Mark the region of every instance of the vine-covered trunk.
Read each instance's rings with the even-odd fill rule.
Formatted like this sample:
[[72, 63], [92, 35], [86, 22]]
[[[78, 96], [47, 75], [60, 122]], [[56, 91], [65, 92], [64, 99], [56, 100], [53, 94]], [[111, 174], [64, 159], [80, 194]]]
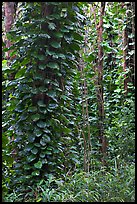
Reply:
[[[126, 72], [127, 63], [126, 59], [127, 53], [127, 34], [126, 27], [123, 32], [123, 71]], [[128, 89], [127, 84], [127, 76], [125, 73], [124, 78], [124, 86], [125, 94], [127, 94], [127, 87]]]
[[97, 27], [98, 41], [98, 76], [97, 91], [97, 95], [98, 109], [99, 119], [98, 124], [99, 132], [98, 130], [100, 145], [101, 143], [101, 150], [102, 156], [101, 160], [104, 165], [106, 164], [105, 158], [106, 154], [107, 143], [106, 142], [106, 137], [104, 135], [104, 109], [103, 92], [103, 58], [103, 49], [102, 44], [103, 40], [102, 36], [103, 32], [103, 18], [105, 7], [105, 2], [101, 2], [101, 6], [100, 15], [99, 23]]

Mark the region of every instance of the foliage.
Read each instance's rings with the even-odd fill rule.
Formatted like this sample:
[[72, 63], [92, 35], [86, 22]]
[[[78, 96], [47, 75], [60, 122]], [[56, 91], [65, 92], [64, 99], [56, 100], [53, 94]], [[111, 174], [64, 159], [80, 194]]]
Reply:
[[[11, 59], [10, 63], [4, 59], [2, 63], [2, 81], [3, 106], [2, 111], [3, 121], [2, 128], [3, 126], [2, 145], [3, 165], [2, 169], [3, 173], [3, 199], [8, 202], [52, 202], [56, 201], [65, 202], [134, 202], [135, 198], [134, 185], [135, 170], [134, 172], [135, 140], [135, 111], [134, 84], [133, 80], [134, 70], [133, 60], [134, 52], [134, 37], [130, 23], [135, 16], [131, 16], [132, 9], [129, 3], [125, 2], [125, 6], [120, 2], [106, 2], [106, 7], [105, 14], [103, 18], [103, 41], [102, 45], [104, 54], [103, 61], [103, 79], [102, 81], [103, 89], [105, 117], [103, 126], [107, 142], [106, 166], [102, 166], [98, 130], [98, 123], [99, 119], [97, 101], [97, 71], [98, 51], [97, 32], [96, 25], [99, 21], [100, 7], [100, 3], [94, 2], [90, 3], [84, 2], [19, 2], [19, 7], [18, 16], [11, 31], [7, 34], [8, 38], [13, 44], [9, 49], [3, 48], [4, 52], [11, 50]], [[84, 143], [86, 138], [86, 143], [91, 142], [92, 146], [89, 157], [90, 173], [83, 172], [85, 150]], [[123, 30], [127, 28], [129, 46], [124, 47], [123, 42]], [[127, 49], [127, 64], [126, 73], [123, 69], [123, 50]], [[126, 93], [124, 84], [127, 77], [128, 81], [128, 91]], [[93, 8], [96, 15], [96, 20], [92, 8]], [[81, 64], [83, 67], [81, 71]]]
[[[20, 189], [22, 193], [29, 180], [31, 185], [40, 180], [39, 178], [46, 178], [50, 172], [56, 175], [63, 174], [70, 168], [74, 168], [78, 160], [78, 149], [75, 144], [77, 144], [77, 138], [75, 138], [75, 125], [74, 120], [76, 117], [74, 113], [73, 97], [73, 76], [77, 67], [77, 59], [79, 56], [79, 43], [82, 42], [82, 37], [80, 34], [80, 26], [79, 22], [82, 16], [78, 11], [77, 3], [59, 3], [60, 6], [56, 6], [56, 2], [46, 3], [33, 3], [24, 3], [20, 5], [21, 9], [24, 8], [21, 12], [20, 16], [15, 23], [14, 29], [9, 32], [8, 37], [14, 44], [14, 50], [11, 54], [11, 56], [15, 56], [8, 69], [4, 69], [4, 73], [14, 76], [12, 80], [8, 81], [5, 87], [11, 92], [9, 96], [10, 99], [6, 105], [5, 103], [7, 114], [6, 122], [10, 117], [10, 122], [7, 126], [8, 128], [13, 130], [14, 138], [14, 144], [16, 151], [16, 161], [14, 161], [13, 167], [15, 171], [15, 174], [12, 178], [12, 185], [19, 190], [20, 183], [24, 184], [24, 188]], [[49, 10], [50, 14], [45, 14], [47, 7]]]
[[135, 202], [135, 183], [134, 179], [135, 173], [134, 164], [128, 166], [124, 166], [119, 169], [114, 168], [114, 171], [108, 172], [103, 168], [98, 171], [92, 171], [92, 173], [88, 174], [82, 171], [74, 174], [70, 176], [65, 176], [65, 180], [55, 179], [51, 174], [47, 181], [41, 180], [33, 190], [30, 186], [30, 191], [24, 195], [14, 192], [6, 197], [5, 198], [6, 201], [15, 202], [23, 202], [21, 201], [30, 202], [69, 202]]

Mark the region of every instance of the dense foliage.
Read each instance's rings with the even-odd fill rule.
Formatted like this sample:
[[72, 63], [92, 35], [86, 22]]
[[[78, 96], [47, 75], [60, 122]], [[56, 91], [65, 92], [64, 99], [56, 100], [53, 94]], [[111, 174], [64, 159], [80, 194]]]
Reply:
[[[102, 153], [100, 149], [101, 146], [98, 133], [100, 120], [97, 97], [99, 84], [96, 83], [98, 72], [97, 68], [98, 52], [98, 35], [96, 27], [100, 20], [99, 15], [100, 4], [94, 2], [91, 4], [80, 2], [19, 2], [18, 7], [18, 14], [10, 32], [6, 35], [13, 45], [9, 48], [4, 48], [2, 69], [3, 71], [3, 80], [2, 84], [3, 88], [3, 133], [2, 137], [3, 141], [3, 199], [7, 201], [16, 202], [41, 202], [50, 201], [73, 202], [127, 202], [134, 201], [134, 190], [135, 186], [134, 181], [134, 152], [135, 144], [134, 139], [135, 125], [134, 117], [135, 113], [134, 108], [134, 67], [133, 63], [134, 51], [134, 35], [130, 23], [134, 17], [132, 4], [127, 2], [124, 6], [119, 2], [107, 3], [103, 20], [103, 42], [101, 45], [103, 49], [103, 78], [101, 82], [104, 99], [103, 103], [105, 115], [103, 125], [106, 142], [107, 151], [105, 157], [106, 164], [102, 163]], [[125, 48], [123, 44], [123, 30], [126, 29], [128, 42]], [[127, 69], [123, 71], [123, 65], [125, 58], [123, 58], [123, 50], [126, 50], [126, 59]], [[11, 49], [10, 63], [4, 54]], [[128, 90], [125, 89], [125, 78], [129, 79], [127, 85]]]

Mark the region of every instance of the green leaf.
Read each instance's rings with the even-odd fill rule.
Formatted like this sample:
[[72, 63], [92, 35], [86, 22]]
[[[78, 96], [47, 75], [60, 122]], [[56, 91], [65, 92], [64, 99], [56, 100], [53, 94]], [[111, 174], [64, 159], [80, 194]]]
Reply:
[[47, 23], [49, 24], [48, 27], [50, 30], [55, 30], [56, 26], [55, 24], [50, 22], [51, 23]]
[[36, 112], [37, 111], [37, 107], [33, 106], [28, 108], [28, 112]]
[[31, 161], [35, 160], [36, 156], [33, 154], [29, 155], [31, 156], [27, 156], [27, 159], [29, 162], [33, 162]]
[[31, 169], [30, 168], [30, 166], [28, 165], [24, 165], [24, 169], [27, 170]]
[[37, 103], [39, 107], [46, 107], [46, 103], [45, 105], [42, 100], [39, 100]]
[[43, 70], [46, 69], [46, 65], [42, 64], [40, 64], [39, 67], [39, 69]]
[[63, 34], [60, 32], [54, 32], [56, 33], [52, 33], [56, 36], [54, 37], [61, 38], [63, 37]]
[[47, 113], [47, 109], [46, 109], [43, 107], [39, 107], [39, 112], [43, 114], [46, 114]]
[[25, 149], [26, 151], [30, 151], [34, 146], [34, 144], [28, 144]]
[[50, 133], [52, 132], [48, 129], [46, 128], [42, 131], [46, 133]]
[[36, 88], [32, 88], [31, 91], [32, 94], [38, 94], [38, 89]]
[[46, 123], [42, 121], [38, 121], [40, 122], [37, 122], [37, 126], [41, 128], [45, 128], [46, 127]]
[[36, 128], [35, 127], [34, 134], [38, 137], [40, 137], [42, 134], [43, 133], [40, 129]]
[[36, 114], [31, 116], [31, 118], [34, 122], [35, 121], [39, 120], [40, 116], [38, 113]]
[[35, 167], [39, 169], [43, 168], [42, 167], [42, 163], [43, 162], [39, 161], [33, 165], [35, 166]]
[[88, 58], [88, 62], [90, 62], [96, 59], [95, 58], [95, 57], [93, 53], [89, 53], [88, 56], [87, 60]]
[[7, 64], [7, 60], [3, 60], [2, 63], [2, 71], [10, 70], [10, 68]]
[[45, 79], [44, 82], [44, 84], [48, 84], [52, 81], [49, 79]]
[[46, 146], [47, 143], [45, 143], [47, 142], [43, 140], [43, 137], [40, 141], [40, 143], [42, 146]]
[[48, 89], [46, 87], [42, 86], [39, 88], [40, 92], [45, 93], [43, 92], [47, 92]]
[[59, 70], [59, 65], [58, 64], [53, 62], [49, 62], [47, 65], [48, 67]]
[[113, 91], [119, 93], [121, 92], [121, 89], [119, 88]]
[[58, 56], [59, 57], [63, 59], [66, 59], [66, 56], [63, 54], [57, 54]]
[[83, 40], [83, 36], [82, 36], [79, 34], [74, 32], [73, 35], [73, 37], [77, 40], [82, 41]]
[[50, 151], [46, 151], [47, 156], [48, 155], [51, 155], [53, 153]]
[[23, 107], [19, 106], [16, 108], [15, 107], [15, 111], [21, 113], [22, 111], [23, 113], [25, 109]]
[[49, 104], [48, 108], [50, 109], [54, 109], [58, 107], [58, 104]]
[[33, 144], [37, 147], [38, 147], [42, 146], [38, 143]]
[[49, 143], [51, 141], [50, 137], [46, 134], [44, 134], [43, 137], [44, 142]]
[[24, 75], [26, 70], [23, 68], [22, 68], [16, 73], [15, 78], [16, 79], [17, 79], [23, 76]]
[[61, 43], [59, 42], [54, 41], [50, 43], [52, 47], [56, 48], [60, 48], [61, 47]]
[[40, 157], [43, 158], [45, 157], [45, 153], [40, 153]]
[[33, 174], [30, 175], [37, 176], [40, 174], [40, 173], [38, 170], [31, 173]]
[[48, 92], [47, 95], [51, 97], [52, 98], [56, 97], [56, 92], [52, 90]]
[[21, 63], [21, 65], [25, 65], [29, 63], [30, 62], [30, 58], [25, 58]]
[[35, 37], [37, 38], [42, 37], [43, 38], [50, 39], [51, 37], [47, 34], [39, 34]]
[[34, 142], [35, 138], [34, 135], [29, 135], [28, 138], [29, 143], [30, 142]]
[[31, 151], [33, 154], [37, 154], [38, 153], [38, 149], [34, 147]]
[[37, 55], [37, 58], [42, 61], [45, 60], [45, 56], [43, 55]]
[[66, 28], [63, 28], [59, 30], [65, 33], [71, 32], [70, 31], [70, 30]]
[[46, 53], [51, 56], [56, 54], [55, 53], [54, 51], [50, 51], [47, 49], [46, 48]]

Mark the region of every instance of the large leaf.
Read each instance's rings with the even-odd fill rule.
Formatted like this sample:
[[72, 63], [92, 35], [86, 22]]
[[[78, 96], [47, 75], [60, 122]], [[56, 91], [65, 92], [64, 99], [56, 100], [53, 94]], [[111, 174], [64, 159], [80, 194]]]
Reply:
[[38, 121], [37, 124], [37, 126], [41, 128], [45, 128], [46, 126], [46, 122], [40, 121]]
[[[28, 136], [28, 141], [32, 143], [34, 142], [35, 138], [35, 136], [33, 134]], [[29, 128], [28, 127], [28, 129], [29, 129]]]
[[63, 33], [59, 32], [55, 32], [54, 35], [58, 38], [62, 38], [63, 37]]
[[40, 116], [38, 113], [36, 114], [31, 116], [31, 118], [34, 122], [35, 121], [39, 120]]
[[53, 41], [50, 43], [52, 47], [56, 48], [60, 48], [61, 47], [61, 43], [59, 42]]
[[35, 127], [34, 134], [38, 137], [40, 137], [42, 134], [43, 133], [40, 129], [36, 128]]
[[44, 140], [42, 141], [48, 143], [52, 140], [50, 138], [47, 134], [44, 134], [42, 138]]
[[43, 55], [37, 55], [37, 58], [42, 61], [45, 60], [45, 56]]
[[34, 154], [37, 154], [38, 152], [38, 150], [35, 146], [32, 150], [31, 148], [31, 152]]
[[31, 143], [29, 144], [25, 147], [26, 152], [27, 151], [30, 151], [34, 146], [35, 145]]
[[39, 161], [33, 165], [35, 166], [35, 167], [39, 169], [43, 168], [42, 167], [42, 163], [43, 162]]
[[43, 140], [43, 137], [40, 141], [40, 143], [42, 146], [46, 146], [47, 143], [45, 143], [47, 142]]
[[46, 69], [46, 65], [44, 64], [40, 64], [39, 67], [39, 69], [43, 70]]
[[57, 63], [53, 62], [49, 62], [47, 65], [48, 67], [59, 70], [59, 65]]
[[24, 108], [24, 107], [18, 106], [15, 110], [15, 111], [21, 113], [22, 111], [23, 113], [25, 109]]
[[40, 153], [40, 157], [43, 158], [45, 158], [45, 153], [41, 152], [43, 153]]
[[52, 90], [48, 92], [47, 95], [51, 97], [51, 98], [55, 98], [56, 96], [56, 92]]
[[36, 155], [32, 154], [29, 156], [27, 156], [27, 160], [30, 162], [31, 162], [36, 159]]
[[37, 111], [37, 107], [33, 106], [28, 108], [28, 112], [36, 112]]

